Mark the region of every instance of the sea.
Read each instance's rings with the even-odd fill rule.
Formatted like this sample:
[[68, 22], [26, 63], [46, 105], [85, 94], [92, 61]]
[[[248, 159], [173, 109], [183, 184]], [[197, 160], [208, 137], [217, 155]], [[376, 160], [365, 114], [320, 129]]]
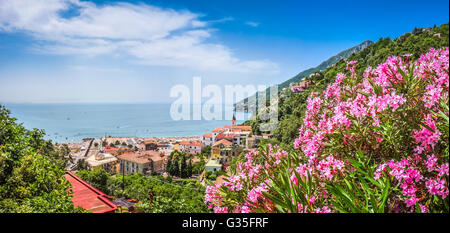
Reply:
[[[16, 104], [7, 104], [3, 103], [11, 112], [11, 116], [17, 118], [16, 122], [20, 123], [29, 130], [35, 128], [45, 130], [46, 135], [45, 138], [60, 143], [78, 142], [85, 138], [98, 138], [106, 136], [117, 137], [166, 137], [199, 136], [211, 132], [212, 129], [226, 125], [231, 125], [231, 119], [226, 119], [224, 107], [222, 110], [222, 120], [206, 120], [202, 118], [201, 120], [173, 120], [170, 113], [171, 103], [129, 104]], [[240, 117], [235, 123], [240, 124], [251, 117], [249, 113], [241, 113]], [[191, 119], [193, 118], [191, 105]]]

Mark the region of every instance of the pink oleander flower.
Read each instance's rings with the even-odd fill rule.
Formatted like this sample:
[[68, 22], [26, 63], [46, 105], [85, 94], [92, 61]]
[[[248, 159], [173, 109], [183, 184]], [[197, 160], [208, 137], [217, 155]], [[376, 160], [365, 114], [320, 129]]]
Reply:
[[426, 160], [426, 165], [428, 169], [429, 172], [433, 171], [436, 165], [437, 160], [438, 160], [436, 156], [434, 154], [430, 156], [428, 156], [427, 162]]
[[[312, 192], [303, 198], [294, 198], [288, 195], [284, 200], [292, 201], [292, 205], [297, 206], [298, 212], [309, 212], [326, 213], [338, 211], [331, 203], [335, 194], [327, 189], [332, 182], [342, 183], [344, 177], [352, 182], [352, 174], [360, 169], [352, 162], [361, 155], [356, 151], [361, 151], [364, 156], [370, 156], [370, 162], [377, 167], [372, 177], [379, 182], [391, 181], [391, 187], [386, 206], [388, 212], [411, 212], [420, 207], [421, 212], [435, 212], [436, 202], [448, 198], [448, 157], [444, 156], [447, 137], [446, 132], [442, 130], [443, 120], [436, 113], [443, 112], [448, 116], [441, 106], [441, 101], [448, 104], [449, 78], [449, 48], [443, 49], [431, 49], [416, 61], [412, 61], [409, 54], [399, 57], [389, 57], [384, 63], [366, 69], [360, 78], [356, 72], [357, 61], [347, 63], [348, 77], [342, 73], [337, 74], [335, 81], [322, 91], [312, 93], [306, 101], [306, 110], [297, 137], [293, 143], [295, 153], [289, 154], [276, 146], [268, 145], [265, 150], [253, 150], [245, 154], [245, 159], [237, 164], [235, 173], [220, 185], [214, 185], [206, 188], [205, 201], [214, 212], [226, 212], [249, 213], [261, 209], [270, 212], [277, 210], [276, 204], [264, 195], [265, 192], [276, 193], [274, 186], [279, 185], [272, 180], [277, 180], [280, 172], [286, 172], [287, 182], [296, 188], [303, 189], [301, 182], [312, 181]], [[420, 84], [405, 86], [412, 80]], [[406, 79], [402, 74], [413, 75]], [[294, 203], [294, 200], [302, 201], [307, 203]], [[369, 188], [378, 189], [374, 184]]]
[[422, 213], [428, 213], [428, 208], [425, 206], [427, 205], [419, 204], [420, 208]]
[[321, 208], [317, 208], [315, 211], [315, 213], [331, 213], [331, 211], [328, 206], [324, 206], [321, 210]]
[[436, 179], [430, 178], [426, 181], [426, 186], [430, 194], [441, 196], [444, 199], [448, 196], [449, 192], [448, 187], [445, 181], [441, 179], [437, 178]]
[[449, 163], [446, 163], [442, 165], [438, 168], [436, 170], [438, 173], [438, 175], [436, 176], [441, 177], [444, 175], [450, 176], [449, 175]]

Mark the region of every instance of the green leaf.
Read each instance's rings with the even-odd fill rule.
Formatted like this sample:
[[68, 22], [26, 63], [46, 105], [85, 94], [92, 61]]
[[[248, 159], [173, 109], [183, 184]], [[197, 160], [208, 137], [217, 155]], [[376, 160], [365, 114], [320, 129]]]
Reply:
[[390, 186], [390, 182], [388, 178], [383, 179], [386, 181], [385, 187], [383, 191], [381, 202], [380, 207], [379, 205], [379, 210], [382, 212], [384, 212], [385, 206], [386, 201], [389, 194]]

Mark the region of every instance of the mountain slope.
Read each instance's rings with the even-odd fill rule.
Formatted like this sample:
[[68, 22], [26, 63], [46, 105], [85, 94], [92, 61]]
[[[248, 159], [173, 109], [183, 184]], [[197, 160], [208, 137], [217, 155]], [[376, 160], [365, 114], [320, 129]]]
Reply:
[[338, 62], [339, 60], [347, 58], [354, 53], [356, 53], [362, 50], [371, 44], [373, 44], [373, 42], [369, 40], [367, 40], [362, 43], [358, 45], [343, 51], [332, 57], [323, 62], [319, 65], [317, 67], [311, 68], [301, 72], [295, 76], [288, 80], [280, 84], [279, 85], [279, 89], [286, 88], [284, 87], [289, 87], [289, 84], [293, 82], [298, 82], [302, 80], [303, 78], [307, 77], [316, 71], [320, 70], [324, 70], [330, 66]]
[[[449, 24], [444, 24], [438, 27], [420, 28], [415, 29], [410, 33], [406, 33], [399, 37], [393, 40], [389, 38], [381, 38], [375, 43], [360, 51], [349, 56], [346, 60], [342, 59], [338, 61], [335, 65], [323, 70], [315, 72], [312, 80], [315, 84], [301, 93], [296, 93], [288, 92], [286, 98], [280, 98], [278, 105], [278, 111], [279, 121], [277, 129], [273, 132], [274, 138], [277, 142], [286, 145], [286, 148], [292, 148], [292, 143], [298, 135], [298, 130], [302, 123], [306, 108], [306, 99], [314, 92], [319, 92], [325, 90], [329, 84], [333, 83], [338, 73], [347, 73], [346, 66], [348, 61], [353, 60], [358, 62], [356, 72], [360, 77], [368, 66], [375, 67], [391, 56], [401, 56], [409, 53], [411, 59], [418, 59], [420, 55], [426, 52], [431, 48], [441, 48], [449, 46]], [[254, 120], [243, 123], [246, 125], [252, 125], [254, 129], [258, 129], [261, 122]]]
[[[332, 65], [336, 63], [340, 60], [348, 57], [354, 53], [356, 53], [362, 50], [374, 42], [367, 40], [360, 44], [351, 48], [345, 50], [341, 52], [336, 55], [331, 57], [317, 66], [303, 71], [299, 73], [293, 77], [278, 85], [278, 89], [280, 90], [286, 87], [289, 87], [290, 83], [294, 82], [298, 82], [319, 70], [323, 70]], [[247, 98], [235, 104], [235, 108], [241, 108], [242, 106], [246, 106], [247, 101], [248, 103], [248, 98]], [[269, 97], [269, 87], [266, 90], [266, 96]], [[259, 93], [255, 93], [257, 98]]]

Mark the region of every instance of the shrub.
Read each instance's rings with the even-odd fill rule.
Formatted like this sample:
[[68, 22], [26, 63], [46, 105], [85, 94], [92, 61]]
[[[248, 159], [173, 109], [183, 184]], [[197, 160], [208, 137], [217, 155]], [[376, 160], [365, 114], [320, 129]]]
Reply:
[[408, 55], [401, 57], [391, 57], [375, 68], [368, 67], [361, 78], [355, 71], [357, 63], [351, 60], [346, 67], [350, 74], [337, 74], [335, 82], [320, 93], [314, 93], [307, 99], [307, 109], [292, 153], [288, 153], [275, 146], [269, 146], [247, 153], [245, 162], [237, 164], [236, 172], [220, 185], [211, 186], [207, 188], [205, 200], [215, 212], [410, 212], [449, 212], [448, 199], [448, 137], [449, 133], [448, 106], [449, 76], [448, 72], [449, 60], [449, 49], [431, 50], [413, 63]]

